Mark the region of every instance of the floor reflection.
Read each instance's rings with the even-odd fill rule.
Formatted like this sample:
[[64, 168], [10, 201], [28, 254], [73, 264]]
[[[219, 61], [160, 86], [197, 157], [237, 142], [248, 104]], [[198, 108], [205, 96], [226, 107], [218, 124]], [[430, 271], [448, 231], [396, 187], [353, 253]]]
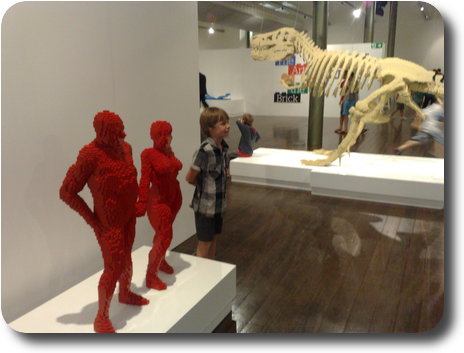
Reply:
[[[444, 210], [431, 210], [411, 207], [315, 196], [308, 192], [260, 186], [230, 183], [228, 210], [224, 219], [224, 228], [218, 243], [217, 260], [237, 264], [237, 294], [233, 304], [232, 316], [238, 333], [288, 332], [303, 333], [365, 332], [377, 333], [423, 332], [435, 327], [442, 317], [444, 304]], [[262, 136], [256, 147], [279, 148], [301, 150], [306, 148], [307, 118], [255, 116], [255, 126]], [[351, 149], [355, 152], [393, 154], [394, 148], [414, 134], [407, 119], [394, 118], [390, 123], [381, 125], [368, 125], [366, 134], [362, 135]], [[341, 137], [333, 132], [338, 126], [338, 118], [326, 118], [324, 122], [323, 149], [335, 149]], [[232, 149], [237, 148], [240, 135], [234, 121], [227, 141]], [[197, 243], [193, 236], [175, 250], [191, 254]], [[427, 150], [410, 149], [408, 155], [430, 156]]]

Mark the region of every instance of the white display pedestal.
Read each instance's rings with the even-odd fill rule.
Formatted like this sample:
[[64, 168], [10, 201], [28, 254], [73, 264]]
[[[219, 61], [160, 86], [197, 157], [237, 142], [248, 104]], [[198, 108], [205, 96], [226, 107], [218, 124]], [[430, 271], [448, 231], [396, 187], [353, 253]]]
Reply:
[[[110, 318], [117, 333], [205, 333], [212, 332], [231, 310], [231, 305], [236, 293], [236, 266], [229, 264], [174, 252], [168, 252], [166, 259], [173, 266], [175, 273], [171, 275], [160, 273], [160, 277], [169, 287], [163, 291], [150, 290], [145, 287], [145, 273], [150, 247], [144, 246], [133, 252], [132, 256], [134, 273], [133, 272], [132, 289], [151, 301], [148, 305], [140, 307], [120, 304], [117, 299], [117, 288], [110, 309]], [[16, 331], [28, 333], [93, 333], [93, 321], [97, 311], [97, 287], [101, 272], [99, 272], [9, 324]]]
[[217, 107], [223, 109], [231, 118], [243, 115], [245, 111], [245, 101], [242, 99], [217, 100], [216, 100], [208, 99], [206, 101], [210, 107]]
[[300, 151], [262, 148], [258, 148], [250, 158], [237, 158], [231, 161], [231, 167], [232, 181], [238, 182], [306, 190], [310, 190], [314, 195], [319, 195], [422, 207], [441, 209], [444, 205], [444, 159], [358, 153], [343, 154], [341, 167], [337, 159], [328, 167], [316, 167], [301, 165], [301, 159], [321, 159], [325, 157], [306, 151]]

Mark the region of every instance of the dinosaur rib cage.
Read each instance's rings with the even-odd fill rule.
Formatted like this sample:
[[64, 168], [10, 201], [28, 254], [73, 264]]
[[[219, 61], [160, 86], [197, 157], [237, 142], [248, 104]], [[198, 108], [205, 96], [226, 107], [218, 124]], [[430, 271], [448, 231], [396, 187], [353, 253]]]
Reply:
[[[308, 64], [302, 76], [300, 87], [307, 87], [317, 96], [324, 94], [328, 96], [335, 81], [338, 77], [338, 81], [333, 90], [333, 96], [343, 95], [357, 91], [363, 88], [367, 81], [369, 89], [376, 76], [379, 59], [373, 57], [364, 53], [345, 51], [328, 51], [322, 50], [316, 46], [312, 40], [309, 41], [309, 48], [307, 42], [308, 38], [304, 36], [296, 40], [295, 47], [297, 52], [302, 56], [304, 61]], [[345, 70], [347, 73], [345, 83], [341, 88], [341, 84]], [[351, 74], [355, 74], [353, 80], [348, 80]]]
[[[301, 54], [303, 61], [307, 64], [301, 78], [301, 82], [295, 86], [289, 86], [282, 78], [281, 83], [288, 88], [307, 88], [316, 96], [328, 96], [331, 91], [334, 96], [355, 92], [363, 88], [367, 82], [368, 89], [375, 78], [383, 85], [363, 99], [357, 102], [351, 118], [348, 132], [336, 149], [328, 152], [325, 159], [309, 160], [301, 160], [304, 165], [328, 166], [337, 158], [350, 149], [361, 133], [366, 123], [370, 122], [379, 124], [388, 121], [388, 117], [382, 114], [381, 110], [390, 96], [399, 92], [405, 104], [414, 109], [418, 117], [423, 117], [423, 114], [411, 97], [411, 91], [435, 94], [439, 99], [444, 100], [444, 85], [432, 78], [432, 72], [412, 62], [397, 58], [382, 59], [373, 57], [365, 53], [345, 51], [327, 51], [320, 48], [304, 32], [298, 33], [295, 29], [287, 28], [277, 31], [277, 34], [284, 33], [283, 45], [278, 39], [278, 35], [264, 34], [254, 40], [257, 47], [272, 40], [276, 41], [275, 46], [281, 46], [267, 57], [280, 59], [283, 53], [285, 58], [293, 54]], [[293, 45], [292, 50], [287, 50], [289, 40]]]

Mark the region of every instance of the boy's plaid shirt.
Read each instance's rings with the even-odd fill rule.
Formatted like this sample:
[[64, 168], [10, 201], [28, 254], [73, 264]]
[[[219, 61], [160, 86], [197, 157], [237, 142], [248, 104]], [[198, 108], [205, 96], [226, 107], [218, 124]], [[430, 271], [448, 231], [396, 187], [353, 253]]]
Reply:
[[208, 137], [201, 145], [194, 155], [191, 168], [199, 172], [196, 181], [196, 186], [192, 202], [190, 206], [194, 211], [206, 216], [223, 215], [226, 208], [226, 184], [227, 180], [226, 169], [229, 165], [227, 151], [228, 153], [228, 144], [223, 140], [221, 144], [222, 146], [222, 152], [217, 146], [215, 142], [212, 138]]

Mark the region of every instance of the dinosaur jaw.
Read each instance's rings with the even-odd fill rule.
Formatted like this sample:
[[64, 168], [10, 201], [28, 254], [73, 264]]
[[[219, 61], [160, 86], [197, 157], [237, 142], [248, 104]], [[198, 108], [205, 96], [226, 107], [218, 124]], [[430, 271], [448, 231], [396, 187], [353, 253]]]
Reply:
[[288, 59], [294, 54], [294, 49], [293, 45], [289, 44], [281, 45], [283, 44], [267, 44], [269, 45], [252, 46], [252, 50], [251, 55], [254, 60], [261, 61], [278, 61]]

